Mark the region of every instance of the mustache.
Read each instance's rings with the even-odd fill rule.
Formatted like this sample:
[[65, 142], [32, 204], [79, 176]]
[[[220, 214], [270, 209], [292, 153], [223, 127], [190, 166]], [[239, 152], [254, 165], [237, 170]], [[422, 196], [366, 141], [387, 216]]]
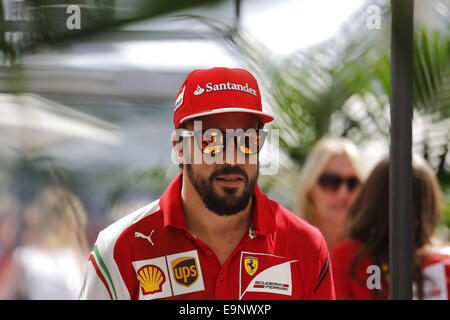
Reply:
[[244, 177], [245, 181], [248, 181], [248, 176], [246, 172], [241, 168], [238, 166], [226, 165], [213, 172], [210, 177], [210, 182], [212, 182], [216, 177], [220, 175], [233, 174], [238, 174]]

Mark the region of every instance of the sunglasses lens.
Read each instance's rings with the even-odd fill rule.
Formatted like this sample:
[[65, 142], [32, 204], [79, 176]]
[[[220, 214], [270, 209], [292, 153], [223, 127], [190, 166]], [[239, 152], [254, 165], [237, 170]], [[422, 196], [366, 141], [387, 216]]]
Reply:
[[320, 176], [319, 180], [319, 184], [326, 190], [330, 190], [334, 191], [338, 189], [342, 182], [342, 178], [339, 176], [335, 174], [324, 174]]
[[358, 178], [354, 177], [350, 178], [348, 178], [347, 181], [347, 186], [350, 191], [351, 191], [358, 187], [360, 182]]
[[258, 153], [262, 144], [261, 142], [262, 140], [260, 135], [255, 131], [253, 132], [246, 132], [242, 134], [237, 136], [237, 142], [239, 150], [243, 153], [247, 155], [250, 155]]
[[223, 135], [220, 131], [214, 130], [208, 130], [201, 136], [202, 140], [201, 144], [202, 152], [206, 154], [214, 155], [221, 152], [222, 151], [224, 147], [223, 140]]
[[321, 185], [323, 189], [330, 191], [337, 191], [340, 187], [343, 182], [345, 182], [349, 191], [353, 191], [354, 190], [359, 186], [360, 182], [358, 178], [357, 177], [353, 177], [347, 178], [345, 179], [338, 175], [336, 174], [328, 173], [320, 176], [319, 180], [319, 184]]
[[[255, 130], [248, 130], [248, 131], [237, 134], [234, 137], [236, 145], [240, 152], [246, 155], [250, 155], [257, 154], [261, 149], [265, 139], [267, 132], [263, 131], [258, 132]], [[223, 151], [225, 147], [225, 142], [227, 133], [225, 133], [219, 130], [212, 129], [208, 129], [199, 136], [199, 144], [203, 153], [213, 155], [217, 154]]]

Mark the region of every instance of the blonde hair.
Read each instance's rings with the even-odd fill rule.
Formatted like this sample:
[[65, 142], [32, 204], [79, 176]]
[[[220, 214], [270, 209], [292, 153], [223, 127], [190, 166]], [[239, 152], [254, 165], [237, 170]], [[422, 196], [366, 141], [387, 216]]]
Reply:
[[316, 212], [315, 207], [309, 196], [310, 191], [317, 181], [326, 166], [332, 157], [338, 155], [346, 155], [350, 161], [358, 178], [363, 182], [368, 174], [368, 168], [357, 146], [351, 140], [341, 137], [325, 137], [318, 141], [308, 155], [299, 178], [299, 185], [295, 213], [312, 224]]
[[87, 248], [86, 226], [87, 222], [87, 215], [81, 201], [74, 195], [66, 189], [62, 187], [46, 187], [38, 196], [33, 204], [34, 214], [36, 215], [35, 224], [37, 240], [41, 245], [55, 247], [63, 247], [67, 246], [77, 248], [84, 252]]

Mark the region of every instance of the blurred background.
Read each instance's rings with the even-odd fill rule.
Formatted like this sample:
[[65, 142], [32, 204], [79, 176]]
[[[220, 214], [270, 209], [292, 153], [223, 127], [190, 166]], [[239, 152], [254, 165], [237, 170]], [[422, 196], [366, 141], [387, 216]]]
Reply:
[[[372, 166], [389, 152], [390, 30], [389, 0], [278, 0], [180, 0], [174, 1], [152, 0], [0, 0], [0, 298], [28, 299], [60, 297], [58, 285], [64, 282], [68, 298], [74, 297], [84, 265], [99, 231], [120, 217], [158, 198], [180, 170], [171, 160], [171, 141], [173, 106], [177, 92], [188, 73], [194, 69], [221, 66], [246, 68], [256, 76], [263, 94], [263, 109], [277, 116], [271, 127], [280, 129], [278, 173], [260, 177], [260, 186], [271, 198], [290, 208], [294, 207], [299, 171], [313, 144], [326, 135], [344, 136], [356, 143]], [[450, 0], [415, 0], [413, 149], [424, 157], [435, 171], [444, 194], [444, 213], [439, 231], [443, 237], [450, 239]], [[30, 250], [30, 245], [39, 243], [39, 248], [52, 248], [51, 254]], [[49, 260], [62, 262], [60, 268], [45, 267]], [[68, 214], [42, 215], [43, 208]], [[25, 281], [19, 284], [13, 283], [18, 271]], [[47, 277], [36, 276], [39, 267], [47, 273]], [[67, 252], [67, 247], [76, 247], [75, 254]], [[272, 157], [263, 149], [262, 157]], [[48, 293], [36, 288], [48, 287]], [[22, 265], [18, 269], [11, 261]], [[62, 269], [71, 271], [57, 274]]]

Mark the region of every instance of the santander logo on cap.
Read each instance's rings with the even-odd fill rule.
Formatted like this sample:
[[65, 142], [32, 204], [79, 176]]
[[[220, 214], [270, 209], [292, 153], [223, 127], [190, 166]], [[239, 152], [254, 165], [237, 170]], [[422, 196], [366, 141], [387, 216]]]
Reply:
[[193, 93], [195, 95], [200, 95], [204, 93], [205, 92], [205, 88], [204, 90], [199, 84], [196, 89]]
[[210, 82], [205, 85], [206, 89], [206, 90], [199, 85], [198, 85], [196, 89], [193, 93], [195, 95], [200, 95], [204, 93], [204, 92], [208, 93], [216, 91], [231, 90], [235, 90], [244, 92], [249, 93], [255, 96], [257, 96], [257, 91], [253, 89], [248, 86], [248, 83], [245, 83], [245, 85], [238, 84], [229, 82], [225, 83], [214, 84], [213, 82]]

